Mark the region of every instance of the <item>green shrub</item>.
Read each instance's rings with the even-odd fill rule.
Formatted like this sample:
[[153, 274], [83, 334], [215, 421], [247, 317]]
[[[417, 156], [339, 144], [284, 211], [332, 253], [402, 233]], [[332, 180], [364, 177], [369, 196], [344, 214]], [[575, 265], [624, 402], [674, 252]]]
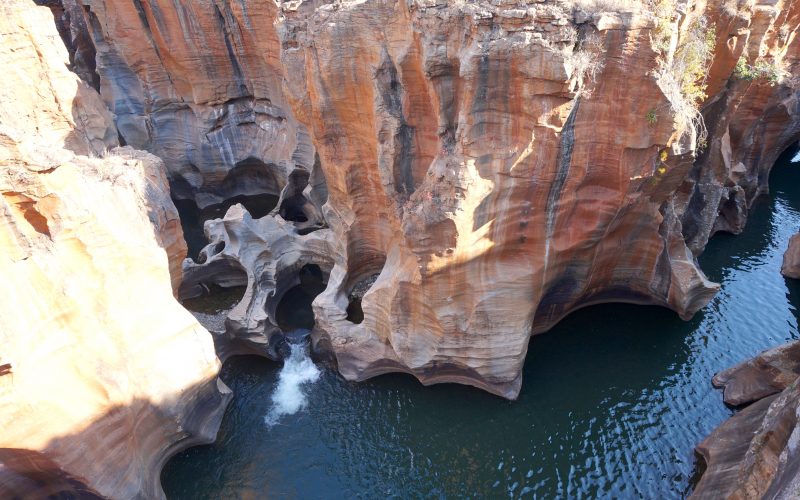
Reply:
[[776, 60], [771, 63], [764, 60], [757, 61], [755, 65], [751, 65], [747, 63], [746, 57], [742, 54], [735, 67], [734, 72], [734, 76], [739, 79], [747, 81], [751, 81], [759, 79], [765, 79], [773, 86], [779, 83], [783, 80], [785, 73]]

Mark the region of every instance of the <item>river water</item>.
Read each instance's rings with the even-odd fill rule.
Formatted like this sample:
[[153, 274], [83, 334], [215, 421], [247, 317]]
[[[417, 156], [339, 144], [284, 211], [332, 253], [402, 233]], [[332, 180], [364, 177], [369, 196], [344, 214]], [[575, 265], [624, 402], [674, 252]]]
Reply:
[[798, 336], [800, 285], [784, 280], [778, 271], [789, 237], [800, 228], [800, 167], [787, 152], [776, 164], [771, 177], [772, 194], [756, 201], [745, 232], [740, 236], [720, 235], [713, 238], [699, 262], [710, 278], [721, 283], [723, 288], [710, 305], [686, 323], [664, 308], [628, 305], [599, 305], [575, 312], [546, 334], [531, 339], [520, 398], [512, 403], [471, 388], [448, 384], [425, 388], [407, 375], [389, 375], [358, 384], [346, 382], [329, 370], [310, 378], [301, 386], [303, 400], [293, 415], [285, 412], [272, 422], [281, 365], [253, 357], [235, 357], [226, 362], [221, 377], [235, 392], [214, 445], [195, 447], [175, 456], [164, 469], [161, 482], [170, 499], [273, 498], [435, 498], [568, 497], [679, 498], [687, 493], [695, 469], [694, 446], [732, 413], [709, 383], [713, 373]]

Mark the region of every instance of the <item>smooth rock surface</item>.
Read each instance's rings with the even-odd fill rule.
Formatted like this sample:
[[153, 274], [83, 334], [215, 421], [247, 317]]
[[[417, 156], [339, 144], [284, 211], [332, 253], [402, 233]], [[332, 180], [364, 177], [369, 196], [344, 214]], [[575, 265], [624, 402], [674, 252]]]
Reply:
[[784, 254], [781, 272], [786, 278], [800, 279], [800, 234], [796, 234], [790, 239], [787, 250]]
[[782, 391], [797, 379], [800, 374], [800, 342], [792, 342], [764, 352], [755, 357], [740, 364], [717, 373], [711, 383], [716, 387], [724, 389], [724, 403], [734, 406], [748, 404], [768, 396]]
[[752, 404], [725, 422], [697, 447], [697, 452], [705, 463], [706, 469], [690, 498], [697, 499], [759, 499], [764, 498], [787, 499], [796, 498], [800, 482], [800, 427], [797, 422], [800, 415], [800, 384], [796, 381], [779, 394], [766, 397]]
[[106, 150], [118, 142], [112, 117], [95, 91], [67, 69], [69, 59], [49, 9], [27, 0], [6, 0], [0, 6], [0, 66], [5, 70], [0, 100], [0, 316], [0, 447], [21, 450], [8, 456], [0, 453], [0, 482], [12, 481], [13, 494], [25, 496], [77, 492], [116, 498], [161, 498], [160, 470], [168, 458], [183, 447], [213, 440], [230, 393], [216, 377], [220, 366], [209, 333], [174, 299], [186, 247], [160, 159], [129, 147]]

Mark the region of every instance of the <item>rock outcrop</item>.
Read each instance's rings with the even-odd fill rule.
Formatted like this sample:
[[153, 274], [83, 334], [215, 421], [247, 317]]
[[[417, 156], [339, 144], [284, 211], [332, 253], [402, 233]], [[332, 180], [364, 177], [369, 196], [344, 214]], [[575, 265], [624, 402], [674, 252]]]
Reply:
[[314, 165], [314, 150], [305, 128], [294, 120], [283, 96], [279, 38], [274, 25], [279, 9], [273, 1], [217, 2], [182, 0], [169, 5], [148, 1], [62, 0], [62, 17], [74, 25], [84, 25], [90, 30], [101, 94], [115, 116], [120, 135], [127, 145], [150, 151], [162, 158], [167, 166], [174, 198], [194, 200], [201, 209], [235, 196], [268, 193], [278, 196], [296, 169], [311, 171]]
[[7, 0], [0, 4], [0, 65], [6, 70], [0, 93], [0, 318], [0, 446], [0, 477], [0, 492], [27, 497], [64, 494], [124, 498], [160, 498], [160, 469], [170, 456], [185, 446], [213, 441], [230, 391], [216, 378], [220, 366], [209, 334], [175, 299], [186, 249], [161, 160], [144, 151], [118, 147], [113, 117], [93, 88], [68, 70], [69, 57], [48, 10], [28, 0]]
[[797, 355], [800, 350], [800, 343], [794, 342], [766, 352], [749, 361], [725, 371], [715, 376], [715, 385], [725, 383], [725, 398], [728, 403], [733, 389], [736, 396], [735, 402], [753, 402], [725, 422], [696, 448], [705, 471], [690, 498], [696, 499], [717, 499], [796, 498], [800, 487], [800, 396], [800, 360]]
[[[689, 319], [719, 288], [700, 271], [695, 258], [716, 231], [741, 232], [753, 199], [766, 190], [770, 167], [784, 148], [800, 139], [800, 36], [800, 3], [783, 0], [663, 0], [651, 3], [544, 0], [278, 1], [38, 0], [6, 0], [0, 7], [0, 62], [8, 70], [0, 94], [0, 244], [2, 355], [0, 362], [0, 445], [30, 450], [8, 455], [51, 470], [56, 484], [119, 497], [159, 497], [159, 468], [175, 449], [212, 438], [229, 392], [216, 378], [219, 365], [208, 334], [172, 297], [196, 297], [211, 285], [245, 287], [244, 297], [227, 315], [218, 343], [222, 354], [247, 350], [275, 357], [280, 335], [276, 307], [309, 265], [319, 269], [326, 287], [313, 303], [315, 346], [332, 352], [344, 377], [357, 381], [389, 371], [409, 372], [424, 383], [461, 382], [510, 398], [517, 396], [530, 335], [543, 332], [573, 310], [593, 303], [619, 301], [662, 305]], [[792, 492], [797, 395], [792, 368], [782, 360], [789, 347], [718, 376], [730, 403], [754, 402], [701, 448], [710, 467], [696, 494], [734, 485], [752, 494]], [[181, 261], [187, 250], [170, 195], [202, 211], [230, 207], [224, 217], [203, 224], [208, 243], [196, 260]], [[237, 200], [266, 194], [278, 199], [272, 213], [255, 219]], [[744, 444], [739, 438], [752, 430], [762, 437]], [[737, 440], [734, 452], [718, 443]]]
[[800, 234], [795, 234], [790, 239], [786, 252], [784, 253], [781, 272], [786, 278], [800, 279]]
[[[331, 346], [342, 374], [356, 381], [389, 371], [411, 372], [424, 383], [461, 381], [513, 399], [517, 395], [529, 335], [545, 331], [571, 311], [596, 302], [621, 301], [663, 305], [688, 318], [709, 301], [719, 287], [707, 280], [694, 259], [715, 231], [741, 231], [751, 202], [766, 189], [769, 169], [782, 150], [800, 137], [797, 82], [787, 76], [798, 68], [800, 5], [783, 0], [754, 2], [664, 0], [655, 11], [642, 2], [607, 4], [587, 1], [455, 2], [428, 0], [378, 2], [237, 0], [232, 2], [63, 0], [62, 7], [72, 26], [81, 18], [94, 40], [100, 92], [115, 115], [120, 135], [129, 144], [150, 150], [165, 160], [175, 197], [194, 200], [200, 208], [240, 195], [281, 194], [274, 216], [290, 221], [297, 236], [328, 225], [326, 255], [306, 253], [333, 263], [326, 289], [315, 301], [316, 342]], [[674, 63], [681, 49], [699, 45], [711, 51], [702, 110], [708, 134], [687, 109], [685, 91], [699, 83], [685, 76], [691, 68]], [[230, 325], [246, 339], [269, 343], [263, 296], [250, 289]], [[267, 256], [243, 261], [248, 283], [271, 282], [268, 261]], [[215, 264], [199, 262], [213, 284]], [[201, 283], [201, 272], [193, 267], [193, 282]]]
[[766, 397], [783, 391], [800, 376], [800, 342], [792, 342], [766, 351], [751, 359], [716, 374], [712, 380], [713, 386], [724, 389], [723, 396], [725, 404], [733, 406], [738, 406], [752, 403]]

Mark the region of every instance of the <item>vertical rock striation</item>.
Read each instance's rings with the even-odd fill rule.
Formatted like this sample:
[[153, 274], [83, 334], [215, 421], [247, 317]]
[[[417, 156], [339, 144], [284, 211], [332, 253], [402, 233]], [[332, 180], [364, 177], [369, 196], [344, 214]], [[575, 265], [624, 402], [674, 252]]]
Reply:
[[293, 119], [284, 99], [281, 82], [280, 45], [274, 25], [279, 10], [275, 3], [264, 1], [230, 2], [198, 2], [182, 0], [167, 4], [149, 1], [62, 0], [63, 8], [72, 19], [80, 19], [90, 32], [96, 52], [96, 70], [100, 77], [100, 93], [115, 116], [120, 135], [126, 144], [151, 151], [165, 161], [175, 198], [194, 200], [201, 209], [235, 196], [267, 193], [279, 195], [296, 169], [310, 172], [314, 165], [314, 149], [304, 128]]
[[[233, 0], [223, 2], [87, 0], [62, 0], [72, 19], [82, 16], [95, 46], [101, 92], [125, 141], [164, 158], [175, 197], [193, 199], [200, 208], [241, 194], [280, 193], [282, 205], [272, 214], [290, 221], [296, 207], [305, 207], [288, 228], [300, 235], [328, 224], [327, 244], [309, 251], [332, 265], [327, 288], [315, 301], [316, 340], [331, 347], [346, 378], [359, 380], [389, 371], [411, 372], [425, 383], [452, 381], [468, 383], [512, 399], [517, 393], [529, 335], [544, 331], [574, 309], [597, 302], [618, 301], [665, 305], [687, 319], [708, 302], [718, 288], [698, 269], [695, 258], [716, 231], [740, 232], [754, 197], [766, 190], [769, 169], [783, 148], [800, 137], [796, 80], [782, 75], [795, 72], [800, 54], [796, 35], [800, 6], [784, 0], [745, 3], [728, 0], [678, 1], [665, 14], [638, 2], [609, 13], [587, 1], [455, 2], [428, 0], [378, 2]], [[709, 134], [698, 144], [693, 122], [677, 111], [682, 90], [660, 76], [703, 19], [712, 53], [702, 111]], [[267, 343], [265, 294], [251, 293], [232, 322], [245, 337]], [[260, 259], [245, 259], [248, 283], [270, 283], [268, 250]], [[743, 77], [740, 70], [766, 61], [775, 69], [772, 76]], [[202, 281], [202, 272], [193, 266], [194, 282]]]

